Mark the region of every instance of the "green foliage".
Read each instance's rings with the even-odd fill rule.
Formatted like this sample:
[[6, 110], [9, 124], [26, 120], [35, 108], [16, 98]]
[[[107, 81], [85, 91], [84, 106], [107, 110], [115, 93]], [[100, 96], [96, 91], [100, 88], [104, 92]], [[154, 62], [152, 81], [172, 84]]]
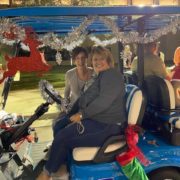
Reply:
[[109, 0], [82, 0], [81, 3], [81, 5], [86, 6], [102, 6], [109, 5]]
[[[14, 0], [13, 2], [14, 4], [18, 3], [21, 6], [44, 6], [61, 5], [67, 5], [67, 4], [73, 6], [102, 6], [109, 5], [109, 0], [66, 0], [66, 2], [61, 0]], [[62, 3], [66, 3], [64, 4]]]

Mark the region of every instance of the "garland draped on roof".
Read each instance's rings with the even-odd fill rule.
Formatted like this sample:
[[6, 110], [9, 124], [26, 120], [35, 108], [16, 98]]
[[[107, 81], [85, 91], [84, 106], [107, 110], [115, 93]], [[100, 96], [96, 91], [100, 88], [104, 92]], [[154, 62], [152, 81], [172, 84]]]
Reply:
[[[141, 35], [136, 31], [126, 32], [122, 32], [116, 24], [113, 19], [112, 19], [108, 17], [95, 16], [91, 16], [87, 18], [85, 18], [85, 19], [78, 27], [72, 30], [72, 32], [68, 33], [66, 37], [65, 38], [61, 38], [56, 34], [52, 33], [48, 33], [38, 39], [45, 45], [47, 45], [54, 49], [58, 51], [64, 48], [64, 49], [71, 50], [75, 47], [81, 44], [85, 39], [88, 34], [87, 29], [88, 26], [94, 22], [94, 20], [98, 19], [104, 23], [112, 32], [112, 34], [114, 37], [108, 40], [103, 40], [103, 41], [94, 36], [90, 36], [91, 41], [98, 45], [103, 45], [105, 46], [116, 43], [118, 41], [122, 42], [123, 44], [136, 43], [140, 43], [144, 44], [152, 42], [156, 40], [162, 36], [167, 34], [171, 32], [171, 33], [175, 34], [180, 28], [180, 16], [177, 16], [177, 19], [173, 21], [169, 24], [166, 26], [156, 30], [150, 31], [152, 32], [147, 32]], [[10, 39], [18, 40], [23, 40], [25, 36], [24, 29], [10, 21], [9, 19], [1, 19], [0, 24], [0, 43], [8, 43]], [[13, 32], [14, 36], [12, 37], [10, 36]]]

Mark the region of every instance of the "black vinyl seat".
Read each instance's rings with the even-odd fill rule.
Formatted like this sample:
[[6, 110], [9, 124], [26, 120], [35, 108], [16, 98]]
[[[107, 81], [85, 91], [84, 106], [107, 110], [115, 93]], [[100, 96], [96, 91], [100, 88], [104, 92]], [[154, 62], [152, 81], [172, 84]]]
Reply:
[[[176, 94], [174, 93], [180, 88], [178, 83], [178, 85], [177, 86], [177, 82], [171, 82], [165, 79], [155, 76], [149, 76], [145, 78], [143, 85], [144, 92], [146, 93], [147, 100], [146, 117], [143, 122], [144, 122], [145, 126], [150, 126], [160, 130], [165, 133], [163, 134], [169, 139], [172, 144], [176, 145], [180, 145], [180, 141], [178, 141], [178, 137], [180, 137], [180, 110], [177, 106]], [[176, 85], [176, 90], [172, 87]]]
[[126, 71], [125, 73], [124, 71], [124, 79], [126, 84], [132, 84], [137, 85], [138, 83], [138, 78], [135, 72], [130, 71]]

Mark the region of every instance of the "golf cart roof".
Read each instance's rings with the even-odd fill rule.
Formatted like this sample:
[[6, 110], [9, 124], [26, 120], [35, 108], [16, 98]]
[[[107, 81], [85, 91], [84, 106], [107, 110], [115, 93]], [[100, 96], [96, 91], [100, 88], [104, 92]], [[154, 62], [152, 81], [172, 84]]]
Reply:
[[[84, 21], [86, 17], [90, 17], [94, 16], [98, 17], [107, 16], [115, 22], [118, 28], [122, 31], [126, 32], [133, 31], [138, 29], [138, 22], [143, 19], [144, 23], [144, 30], [147, 32], [152, 31], [158, 29], [167, 25], [176, 19], [180, 20], [180, 6], [119, 6], [115, 6], [111, 7], [27, 7], [23, 8], [1, 9], [0, 12], [0, 17], [9, 18], [15, 23], [22, 27], [31, 27], [39, 34], [50, 32], [53, 32], [59, 34], [65, 34], [73, 31], [74, 28], [78, 27]], [[87, 26], [86, 31], [89, 33], [101, 34], [102, 33], [111, 33], [111, 29], [106, 26], [99, 18], [95, 18], [93, 22]]]
[[[112, 33], [113, 35], [117, 35], [117, 39], [120, 40], [118, 32], [129, 32], [136, 31], [141, 34], [144, 32], [152, 32], [155, 30], [160, 29], [172, 23], [170, 22], [176, 22], [174, 32], [176, 32], [180, 25], [180, 6], [138, 6], [132, 6], [98, 7], [76, 7], [30, 7], [20, 8], [0, 9], [0, 18], [8, 18], [14, 23], [22, 27], [32, 27], [36, 33], [40, 34], [44, 34], [49, 32], [53, 32], [61, 35], [65, 35], [73, 32], [76, 28], [80, 27], [77, 37], [73, 39], [71, 35], [69, 35], [69, 39], [65, 39], [65, 42], [72, 44], [72, 39], [76, 42], [81, 34], [85, 33], [85, 35], [92, 34], [99, 34]], [[157, 32], [154, 36], [156, 39], [170, 31], [172, 31], [174, 24], [170, 26], [163, 31]], [[141, 64], [139, 72], [140, 80], [142, 83], [143, 75], [143, 57], [140, 56]], [[2, 29], [4, 24], [1, 24], [0, 29], [0, 40], [4, 39], [1, 36], [2, 32], [7, 29], [8, 26]], [[130, 42], [135, 42], [132, 36], [126, 36], [126, 40], [131, 39], [133, 40]], [[108, 17], [108, 19], [102, 19], [102, 17]], [[124, 33], [120, 36], [124, 38]], [[85, 19], [89, 19], [87, 23]], [[74, 37], [77, 34], [73, 34]], [[141, 50], [142, 53], [142, 47]]]

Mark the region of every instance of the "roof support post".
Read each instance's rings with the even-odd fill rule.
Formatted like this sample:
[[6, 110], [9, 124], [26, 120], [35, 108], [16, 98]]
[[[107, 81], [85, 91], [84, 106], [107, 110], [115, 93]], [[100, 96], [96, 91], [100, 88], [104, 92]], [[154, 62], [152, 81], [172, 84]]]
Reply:
[[118, 67], [119, 71], [123, 74], [123, 60], [121, 56], [121, 52], [122, 52], [124, 48], [122, 43], [118, 41], [117, 43], [118, 49]]
[[[121, 56], [122, 51], [124, 50], [124, 47], [122, 43], [123, 42], [117, 41], [118, 55], [118, 60], [117, 58], [118, 63], [117, 61], [118, 65], [118, 69], [123, 75], [124, 69], [123, 64], [123, 60]], [[121, 18], [121, 16], [118, 16], [118, 22]], [[120, 29], [119, 30], [120, 32]]]
[[[142, 85], [144, 78], [144, 45], [139, 43], [138, 45], [137, 52], [138, 59], [137, 66], [137, 70], [138, 82], [138, 86], [141, 87], [142, 87]], [[143, 35], [144, 31], [144, 27], [145, 23], [144, 19], [140, 19], [138, 22], [138, 31], [140, 35]]]
[[160, 0], [153, 0], [153, 5], [160, 5]]
[[127, 5], [133, 5], [133, 1], [132, 3], [133, 0], [127, 0]]
[[11, 0], [9, 0], [9, 7], [12, 7], [13, 3], [13, 1]]

